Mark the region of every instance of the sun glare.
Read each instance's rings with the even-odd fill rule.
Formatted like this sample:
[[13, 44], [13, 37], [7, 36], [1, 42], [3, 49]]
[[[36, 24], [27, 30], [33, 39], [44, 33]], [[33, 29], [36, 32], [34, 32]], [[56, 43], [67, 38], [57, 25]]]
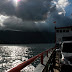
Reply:
[[14, 0], [15, 5], [17, 6], [19, 1], [21, 0]]
[[14, 6], [16, 6], [17, 7], [20, 2], [27, 2], [27, 0], [13, 0], [14, 4]]
[[14, 1], [17, 7], [18, 3], [18, 0], [14, 0]]

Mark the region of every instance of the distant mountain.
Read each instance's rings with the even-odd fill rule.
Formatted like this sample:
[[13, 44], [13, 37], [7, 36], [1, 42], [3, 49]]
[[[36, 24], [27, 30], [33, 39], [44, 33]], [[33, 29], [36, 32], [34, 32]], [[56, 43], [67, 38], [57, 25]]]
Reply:
[[11, 31], [5, 30], [7, 31], [0, 31], [0, 44], [24, 44], [37, 43], [54, 43], [55, 41], [55, 33], [53, 32], [27, 32], [15, 31]]

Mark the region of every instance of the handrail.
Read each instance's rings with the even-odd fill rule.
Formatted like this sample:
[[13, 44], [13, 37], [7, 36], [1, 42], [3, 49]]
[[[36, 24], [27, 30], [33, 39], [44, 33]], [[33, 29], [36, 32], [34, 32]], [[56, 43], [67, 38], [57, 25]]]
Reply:
[[54, 49], [56, 49], [56, 47], [54, 48], [52, 48], [45, 51], [31, 58], [26, 61], [25, 61], [12, 69], [9, 71], [7, 72], [20, 72], [20, 70], [21, 70], [25, 67], [30, 64], [35, 60], [40, 57], [41, 57], [41, 64], [43, 64], [43, 54], [46, 53], [47, 53], [47, 58], [48, 56], [48, 52]]

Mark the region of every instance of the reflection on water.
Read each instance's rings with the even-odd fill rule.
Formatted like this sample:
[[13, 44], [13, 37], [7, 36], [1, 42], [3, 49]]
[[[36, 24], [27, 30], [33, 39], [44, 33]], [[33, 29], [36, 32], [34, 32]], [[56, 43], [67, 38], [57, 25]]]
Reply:
[[[38, 54], [39, 53], [41, 52], [44, 51], [49, 48], [55, 45], [54, 44], [30, 44], [28, 45], [28, 44], [27, 45], [0, 45], [0, 72], [7, 72], [9, 70], [14, 67], [17, 66], [19, 64]], [[24, 72], [32, 72], [35, 69], [36, 62], [34, 62], [33, 64], [31, 64], [23, 69], [22, 71], [24, 71]], [[39, 62], [39, 60], [37, 60]], [[35, 65], [34, 64], [35, 64]]]

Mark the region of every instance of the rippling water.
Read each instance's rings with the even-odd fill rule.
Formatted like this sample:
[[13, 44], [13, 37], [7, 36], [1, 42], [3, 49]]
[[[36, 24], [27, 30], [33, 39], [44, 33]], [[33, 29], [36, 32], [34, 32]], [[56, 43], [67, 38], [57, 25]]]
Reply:
[[[48, 49], [49, 48], [54, 47], [54, 44], [25, 44], [23, 45], [0, 45], [0, 72], [6, 72], [12, 68], [23, 62], [36, 55]], [[39, 63], [40, 62], [39, 59], [37, 60], [33, 63], [26, 67], [21, 71], [25, 72], [32, 72], [35, 68], [38, 62]]]

